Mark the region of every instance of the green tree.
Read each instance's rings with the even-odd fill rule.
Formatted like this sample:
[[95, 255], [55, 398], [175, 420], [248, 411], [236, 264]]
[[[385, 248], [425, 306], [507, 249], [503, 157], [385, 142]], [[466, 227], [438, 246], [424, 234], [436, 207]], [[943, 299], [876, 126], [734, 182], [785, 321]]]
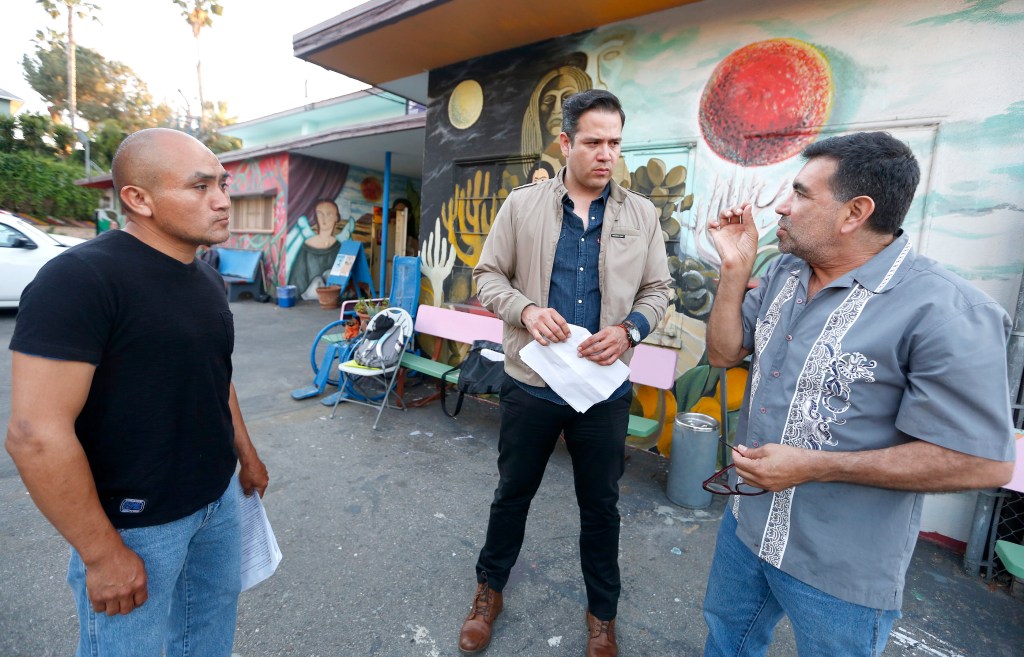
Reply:
[[37, 4], [41, 5], [53, 19], [61, 16], [61, 8], [57, 5], [62, 5], [67, 14], [67, 51], [70, 55], [67, 59], [67, 73], [65, 78], [68, 88], [68, 110], [72, 135], [75, 131], [75, 119], [77, 107], [76, 98], [76, 48], [73, 29], [75, 16], [84, 19], [90, 17], [98, 22], [98, 18], [93, 14], [100, 9], [97, 5], [79, 0], [37, 0]]
[[172, 2], [180, 8], [183, 16], [192, 29], [193, 35], [196, 40], [197, 56], [197, 63], [196, 67], [200, 108], [200, 131], [205, 130], [206, 105], [203, 93], [199, 39], [202, 28], [213, 26], [212, 15], [221, 16], [223, 11], [222, 5], [215, 0], [172, 0]]
[[129, 134], [119, 121], [112, 119], [108, 119], [98, 126], [94, 126], [90, 132], [91, 140], [91, 152], [94, 162], [109, 171], [116, 150], [125, 137]]
[[55, 154], [62, 159], [67, 159], [74, 151], [77, 138], [71, 127], [61, 124], [53, 125], [51, 134], [54, 142]]
[[195, 136], [215, 153], [219, 153], [239, 149], [242, 145], [240, 140], [220, 133], [219, 129], [237, 122], [237, 117], [229, 116], [226, 103], [219, 100], [216, 104], [208, 103], [204, 110], [205, 114], [209, 117], [205, 128], [201, 128]]
[[24, 149], [30, 151], [36, 155], [52, 155], [53, 151], [46, 141], [48, 137], [52, 137], [52, 124], [49, 118], [41, 114], [29, 113], [23, 113], [18, 116], [18, 123], [21, 130]]
[[50, 156], [37, 156], [28, 152], [11, 153], [0, 153], [0, 206], [14, 211], [42, 217], [51, 216], [88, 220], [97, 204], [100, 196], [99, 190], [75, 186], [74, 181], [85, 174], [80, 166], [58, 162]]
[[15, 135], [15, 130], [17, 126], [17, 120], [12, 115], [0, 114], [0, 153], [10, 153], [15, 151], [20, 145], [20, 141], [16, 140]]
[[[95, 50], [78, 46], [77, 86], [79, 90], [78, 114], [93, 124], [112, 119], [119, 120], [129, 131], [169, 124], [173, 110], [165, 104], [155, 104], [146, 84], [127, 66], [117, 61], [107, 60]], [[22, 62], [25, 78], [46, 103], [52, 120], [59, 123], [60, 116], [68, 107], [65, 66], [67, 59], [66, 45], [55, 39], [37, 44], [34, 57], [24, 56]]]

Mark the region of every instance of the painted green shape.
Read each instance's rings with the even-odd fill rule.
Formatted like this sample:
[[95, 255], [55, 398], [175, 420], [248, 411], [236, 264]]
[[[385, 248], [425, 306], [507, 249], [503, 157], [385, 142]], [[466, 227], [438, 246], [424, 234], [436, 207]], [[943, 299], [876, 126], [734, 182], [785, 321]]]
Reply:
[[700, 33], [699, 27], [694, 26], [684, 29], [676, 35], [666, 38], [664, 33], [648, 32], [642, 37], [637, 37], [629, 47], [629, 57], [641, 61], [649, 61], [667, 52], [682, 53], [696, 42]]
[[943, 138], [951, 141], [968, 140], [974, 148], [979, 138], [989, 142], [1001, 144], [1007, 140], [1024, 134], [1024, 100], [1011, 104], [1006, 113], [990, 116], [980, 122], [962, 121], [948, 123], [943, 128]]
[[753, 42], [745, 42], [741, 43], [736, 43], [724, 46], [721, 46], [716, 54], [697, 62], [697, 67], [716, 66], [725, 58], [736, 50], [745, 46]]
[[1000, 265], [981, 265], [969, 268], [964, 268], [943, 263], [944, 267], [961, 277], [967, 280], [1007, 280], [1012, 279], [1020, 275], [1021, 269], [1024, 265], [1024, 261], [1019, 261]]
[[858, 110], [864, 97], [863, 90], [868, 89], [867, 81], [862, 69], [850, 56], [836, 48], [814, 44], [825, 56], [830, 66], [834, 91], [832, 109], [827, 123], [836, 124], [852, 123], [858, 115]]
[[946, 235], [951, 236], [959, 240], [966, 240], [975, 241], [980, 240], [999, 239], [999, 235], [993, 234], [993, 231], [981, 232], [969, 232], [964, 225], [959, 224], [955, 226], [936, 226], [934, 225], [930, 227], [930, 233], [937, 235]]
[[784, 37], [800, 39], [809, 43], [813, 43], [813, 37], [804, 27], [806, 24], [780, 18], [771, 18], [773, 19], [741, 21], [741, 24], [753, 25], [762, 29], [768, 34], [778, 37]]
[[699, 364], [686, 372], [677, 379], [675, 385], [675, 396], [679, 412], [688, 412], [707, 390], [712, 368], [706, 364]]
[[981, 198], [976, 195], [960, 195], [944, 194], [933, 190], [928, 196], [930, 207], [930, 215], [937, 216], [955, 214], [979, 216], [989, 214], [993, 211], [1007, 209], [1019, 212], [1020, 209], [1001, 200]]
[[1009, 106], [1005, 113], [990, 116], [979, 123], [967, 121], [952, 122], [942, 127], [942, 138], [950, 142], [968, 142], [972, 151], [977, 150], [979, 139], [989, 144], [1002, 145], [1006, 143], [1016, 141], [1024, 136], [1024, 101], [1017, 101]]
[[1024, 21], [1024, 12], [1008, 13], [1001, 13], [996, 10], [1004, 5], [1009, 4], [1009, 0], [968, 0], [967, 7], [963, 10], [922, 19], [910, 23], [911, 26], [928, 25], [947, 25], [958, 22], [981, 23], [993, 23], [1010, 25]]
[[1014, 182], [1024, 183], [1024, 164], [1019, 164], [1010, 166], [997, 168], [991, 170], [991, 173], [1008, 175]]

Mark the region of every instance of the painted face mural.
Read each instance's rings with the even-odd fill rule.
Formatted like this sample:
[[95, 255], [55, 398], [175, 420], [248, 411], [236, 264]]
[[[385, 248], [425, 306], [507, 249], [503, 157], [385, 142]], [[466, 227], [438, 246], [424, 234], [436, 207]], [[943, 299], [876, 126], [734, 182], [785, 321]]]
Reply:
[[562, 104], [570, 95], [593, 88], [591, 78], [583, 69], [571, 65], [560, 67], [548, 72], [540, 78], [531, 95], [523, 117], [521, 140], [521, 151], [523, 155], [540, 155], [542, 160], [548, 162], [556, 170], [564, 164], [557, 138], [561, 131], [562, 111]]

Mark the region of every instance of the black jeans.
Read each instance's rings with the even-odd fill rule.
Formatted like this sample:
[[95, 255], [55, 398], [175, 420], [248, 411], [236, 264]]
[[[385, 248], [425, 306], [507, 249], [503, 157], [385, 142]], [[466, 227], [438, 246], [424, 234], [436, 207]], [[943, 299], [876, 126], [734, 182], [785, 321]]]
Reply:
[[497, 591], [503, 590], [521, 549], [530, 504], [542, 480], [546, 465], [559, 436], [563, 434], [572, 460], [576, 495], [580, 513], [581, 531], [579, 541], [582, 568], [590, 611], [601, 621], [615, 618], [621, 586], [618, 563], [620, 519], [618, 508], [618, 482], [624, 471], [624, 453], [631, 395], [606, 403], [593, 406], [585, 413], [535, 397], [507, 378], [501, 392], [498, 470], [500, 478], [490, 510], [486, 541], [476, 566], [478, 582], [486, 581]]

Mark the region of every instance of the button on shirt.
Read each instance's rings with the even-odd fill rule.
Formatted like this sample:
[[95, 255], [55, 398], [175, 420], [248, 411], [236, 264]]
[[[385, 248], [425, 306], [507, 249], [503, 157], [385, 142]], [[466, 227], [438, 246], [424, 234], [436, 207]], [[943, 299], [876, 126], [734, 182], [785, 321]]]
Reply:
[[[602, 227], [610, 186], [606, 185], [602, 194], [590, 204], [588, 225], [585, 230], [581, 218], [574, 213], [574, 204], [567, 193], [562, 200], [562, 223], [554, 260], [548, 298], [548, 306], [558, 312], [568, 323], [587, 328], [593, 334], [600, 330], [601, 295], [598, 268]], [[568, 404], [549, 387], [529, 385], [516, 381], [519, 386], [534, 396], [562, 405]], [[642, 313], [632, 312], [627, 318], [637, 326], [643, 337], [649, 332], [649, 325]], [[612, 401], [627, 393], [631, 388], [631, 382], [627, 379], [606, 401]]]
[[[758, 288], [749, 292], [743, 302], [744, 346], [752, 351], [749, 397], [744, 401], [736, 439], [749, 445], [780, 443], [806, 449], [833, 451], [876, 450], [920, 439], [966, 454], [1003, 461], [1015, 458], [1006, 388], [1005, 342], [1011, 324], [1003, 308], [982, 292], [926, 258], [915, 255], [906, 237], [900, 237], [861, 267], [837, 279], [809, 300], [810, 267], [801, 260], [785, 254], [772, 264]], [[918, 533], [923, 494], [843, 483], [811, 482], [776, 493], [732, 500], [739, 538], [763, 560], [806, 583], [843, 600], [878, 609], [900, 608], [904, 579]]]

